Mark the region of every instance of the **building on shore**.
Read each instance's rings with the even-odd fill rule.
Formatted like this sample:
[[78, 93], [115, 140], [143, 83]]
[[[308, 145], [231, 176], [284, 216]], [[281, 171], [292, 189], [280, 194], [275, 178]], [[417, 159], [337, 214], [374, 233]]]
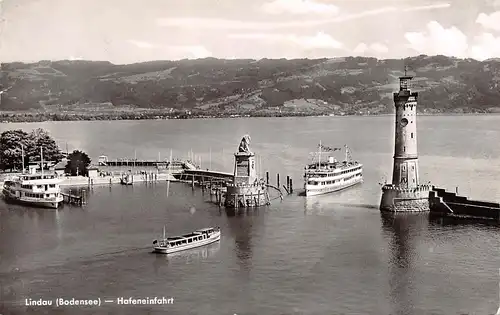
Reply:
[[246, 208], [263, 206], [269, 204], [269, 196], [267, 187], [264, 180], [258, 177], [256, 167], [255, 154], [249, 150], [250, 137], [246, 134], [241, 141], [238, 150], [235, 154], [234, 174], [232, 183], [228, 184], [224, 202], [225, 207], [232, 208]]
[[392, 184], [385, 184], [382, 188], [382, 194], [380, 206], [380, 211], [403, 212], [414, 212], [429, 211], [429, 192], [432, 188], [431, 185], [421, 185], [419, 175], [417, 143], [417, 129], [416, 125], [417, 117], [417, 106], [418, 92], [411, 92], [409, 85], [413, 77], [407, 75], [405, 70], [405, 75], [399, 78], [400, 82], [399, 92], [393, 93], [395, 108], [395, 145], [393, 161]]

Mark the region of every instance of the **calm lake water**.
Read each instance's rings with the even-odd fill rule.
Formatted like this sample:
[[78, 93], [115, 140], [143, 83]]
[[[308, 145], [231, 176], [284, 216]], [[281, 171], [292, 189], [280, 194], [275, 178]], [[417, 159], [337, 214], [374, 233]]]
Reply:
[[[426, 215], [382, 216], [377, 209], [381, 194], [379, 182], [390, 179], [393, 149], [393, 117], [331, 117], [92, 122], [51, 122], [31, 124], [0, 124], [0, 130], [46, 128], [65, 147], [85, 150], [95, 161], [99, 155], [148, 159], [172, 156], [184, 159], [191, 149], [204, 167], [232, 172], [234, 154], [242, 136], [247, 133], [252, 136], [251, 149], [256, 152], [262, 173], [269, 169], [273, 183], [277, 174], [293, 177], [295, 188], [300, 189], [303, 166], [319, 142], [333, 146], [349, 145], [354, 158], [364, 163], [364, 184], [341, 193], [310, 198], [293, 195], [257, 211], [233, 213], [209, 203], [209, 197], [181, 183], [138, 184], [133, 186], [94, 187], [84, 208], [66, 206], [58, 211], [26, 208], [0, 203], [0, 314], [239, 314], [338, 314], [411, 315], [494, 314], [499, 307], [499, 227], [482, 224], [455, 224], [429, 221]], [[423, 116], [418, 121], [421, 180], [452, 190], [459, 186], [459, 192], [476, 199], [498, 200], [500, 195], [500, 116]], [[221, 226], [223, 234], [220, 244], [167, 257], [149, 253], [152, 239], [161, 235], [165, 223], [169, 234], [178, 234], [209, 226]], [[173, 305], [151, 306], [109, 304], [98, 307], [24, 307], [25, 299], [55, 299], [59, 297], [81, 299], [101, 299], [161, 297], [174, 297]]]

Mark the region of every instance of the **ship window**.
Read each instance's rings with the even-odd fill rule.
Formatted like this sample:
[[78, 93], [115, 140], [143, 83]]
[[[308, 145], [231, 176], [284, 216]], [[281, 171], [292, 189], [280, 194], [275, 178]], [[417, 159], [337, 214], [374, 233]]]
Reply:
[[51, 188], [55, 188], [55, 184], [49, 184], [50, 189]]
[[188, 239], [188, 243], [192, 243], [192, 239]]

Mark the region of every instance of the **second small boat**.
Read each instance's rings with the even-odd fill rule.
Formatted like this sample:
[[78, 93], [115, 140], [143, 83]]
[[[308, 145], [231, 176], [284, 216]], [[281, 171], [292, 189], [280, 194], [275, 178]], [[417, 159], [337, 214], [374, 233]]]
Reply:
[[169, 237], [167, 238], [165, 234], [165, 226], [163, 232], [163, 238], [159, 240], [155, 239], [153, 242], [153, 251], [156, 253], [168, 254], [198, 247], [210, 244], [219, 241], [221, 236], [221, 231], [219, 227], [213, 228], [208, 228], [197, 230], [191, 233], [179, 236]]

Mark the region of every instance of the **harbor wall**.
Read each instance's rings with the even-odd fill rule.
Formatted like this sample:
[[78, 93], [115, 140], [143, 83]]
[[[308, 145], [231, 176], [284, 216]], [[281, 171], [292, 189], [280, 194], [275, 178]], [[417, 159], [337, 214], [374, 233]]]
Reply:
[[500, 221], [500, 203], [475, 200], [469, 200], [467, 197], [459, 196], [455, 193], [447, 192], [443, 189], [438, 188], [434, 188], [429, 194], [429, 198], [431, 213], [446, 216], [459, 217], [480, 218], [491, 219]]
[[380, 211], [399, 212], [425, 212], [430, 211], [429, 202], [429, 191], [433, 188], [429, 185], [420, 185], [415, 188], [401, 188], [391, 185], [385, 185], [382, 189], [382, 194], [380, 206]]

